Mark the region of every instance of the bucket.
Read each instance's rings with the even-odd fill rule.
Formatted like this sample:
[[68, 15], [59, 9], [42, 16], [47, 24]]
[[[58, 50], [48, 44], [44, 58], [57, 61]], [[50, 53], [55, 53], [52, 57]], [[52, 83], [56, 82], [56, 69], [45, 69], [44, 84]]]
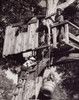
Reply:
[[49, 76], [48, 77], [43, 79], [43, 82], [42, 89], [41, 89], [44, 96], [49, 97], [51, 97], [55, 89], [56, 85], [55, 78], [53, 74], [49, 74]]
[[43, 83], [42, 90], [43, 95], [47, 97], [51, 97], [55, 88], [55, 84], [56, 86], [55, 82], [50, 81], [46, 81], [48, 82]]

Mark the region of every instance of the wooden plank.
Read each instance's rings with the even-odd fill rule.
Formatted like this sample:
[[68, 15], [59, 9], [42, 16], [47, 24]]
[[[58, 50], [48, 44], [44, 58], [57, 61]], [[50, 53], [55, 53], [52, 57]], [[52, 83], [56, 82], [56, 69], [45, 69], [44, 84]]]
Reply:
[[39, 23], [39, 21], [36, 22], [38, 23], [33, 23], [29, 25], [28, 24], [29, 36], [29, 50], [30, 48], [33, 49], [35, 48], [38, 47], [38, 34], [37, 30]]
[[7, 28], [6, 26], [5, 34], [6, 32], [5, 36], [3, 48], [3, 56], [7, 56], [8, 49], [7, 51], [7, 49], [9, 41], [8, 42], [9, 39], [8, 38], [9, 28], [12, 26], [8, 26]]
[[75, 28], [79, 30], [79, 27], [70, 22], [71, 21], [66, 20], [60, 23], [55, 23], [51, 28], [59, 26], [65, 24], [69, 24]]
[[15, 37], [17, 29], [18, 29], [18, 27], [14, 27], [13, 29], [12, 27], [11, 38], [10, 36], [11, 42], [11, 48], [10, 46], [11, 51], [10, 51], [12, 55], [14, 53], [15, 49], [15, 47], [16, 37]]
[[46, 45], [37, 47], [33, 49], [29, 49], [25, 51], [22, 51], [22, 53], [25, 53], [31, 51], [37, 51], [43, 49], [50, 47], [53, 47], [53, 44], [49, 45]]
[[31, 79], [29, 81], [28, 79], [25, 85], [25, 94], [24, 92], [25, 96], [26, 97], [22, 97], [25, 98], [22, 100], [29, 100], [29, 98], [33, 98], [31, 97], [36, 94], [34, 93], [35, 91], [34, 86], [35, 88], [35, 82], [34, 81], [36, 80]]
[[20, 48], [21, 40], [21, 34], [18, 34], [18, 36], [16, 38], [15, 50], [14, 54], [16, 54], [20, 52]]
[[25, 23], [23, 22], [19, 22], [14, 24], [10, 25], [13, 27], [18, 27], [23, 25]]
[[3, 55], [6, 56], [9, 51], [9, 47], [8, 49], [9, 45], [9, 38], [10, 30], [8, 30], [12, 27], [11, 26], [7, 26], [9, 27], [6, 27], [6, 32], [5, 30], [6, 33], [4, 42]]
[[38, 34], [37, 30], [39, 26], [39, 20], [38, 19], [36, 25], [35, 23], [36, 30], [35, 28], [34, 40], [34, 49], [38, 47], [38, 42], [39, 42], [38, 38]]
[[9, 26], [6, 28], [5, 39], [4, 44], [3, 55], [4, 55], [8, 56], [6, 55], [16, 54], [22, 52], [23, 52], [30, 49], [34, 49], [38, 47], [38, 34], [37, 29], [39, 25], [39, 22], [36, 18], [36, 22], [28, 25], [28, 32], [20, 32], [20, 30], [18, 34], [16, 37], [16, 32], [18, 28], [19, 27], [15, 27]]
[[56, 27], [52, 29], [53, 37], [53, 46], [56, 47], [57, 47], [57, 31]]
[[5, 37], [3, 51], [3, 55], [7, 56], [9, 54], [13, 54], [14, 50], [14, 47], [15, 43], [14, 45], [15, 39], [15, 32], [16, 34], [17, 27], [12, 28], [12, 26], [8, 26], [7, 28], [6, 26]]
[[69, 42], [69, 25], [67, 24], [65, 24], [65, 39], [68, 44]]
[[29, 21], [28, 24], [37, 23], [37, 20], [35, 19], [33, 19]]
[[36, 51], [41, 49], [48, 48], [50, 46], [54, 46], [52, 45], [43, 45], [45, 46], [40, 46], [32, 50]]
[[79, 50], [79, 39], [74, 35], [70, 33], [69, 34], [70, 44], [75, 48], [78, 50]]
[[24, 50], [22, 52], [27, 50], [28, 49], [29, 49], [28, 43], [29, 39], [29, 35], [28, 32], [25, 32], [24, 35], [24, 45], [23, 46]]
[[11, 29], [10, 32], [9, 37], [8, 50], [8, 54], [12, 54], [12, 48], [11, 50], [12, 46], [12, 39], [13, 41], [12, 35], [14, 30]]
[[79, 27], [75, 25], [69, 21], [68, 20], [68, 24], [72, 25], [73, 27], [79, 30]]
[[78, 58], [79, 58], [79, 53], [70, 53], [69, 56], [75, 58], [73, 57]]
[[37, 23], [33, 24], [35, 23], [31, 24], [31, 41], [30, 41], [32, 45], [32, 47], [30, 48], [34, 49], [35, 47], [35, 43], [36, 45], [35, 40], [36, 31], [35, 33], [36, 27], [35, 28], [36, 24]]
[[79, 39], [74, 35], [70, 33], [69, 32], [69, 37], [75, 41], [75, 42], [79, 43]]
[[24, 51], [24, 34], [27, 34], [23, 32], [19, 33], [21, 34], [21, 41], [20, 48], [20, 52]]
[[28, 47], [29, 45], [29, 50], [32, 46], [32, 41], [33, 43], [32, 39], [31, 30], [32, 25], [30, 25], [32, 24], [28, 25], [28, 28], [29, 38], [28, 45], [29, 43]]

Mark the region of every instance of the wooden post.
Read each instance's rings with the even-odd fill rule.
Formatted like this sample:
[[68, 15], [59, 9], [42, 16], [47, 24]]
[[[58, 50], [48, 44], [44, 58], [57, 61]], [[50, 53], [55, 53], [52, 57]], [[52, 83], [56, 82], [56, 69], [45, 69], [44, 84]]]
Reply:
[[69, 25], [67, 24], [65, 24], [65, 42], [68, 43], [69, 43]]
[[48, 45], [50, 45], [50, 28], [48, 28]]
[[55, 26], [52, 30], [53, 36], [53, 46], [56, 47], [57, 47], [57, 30]]

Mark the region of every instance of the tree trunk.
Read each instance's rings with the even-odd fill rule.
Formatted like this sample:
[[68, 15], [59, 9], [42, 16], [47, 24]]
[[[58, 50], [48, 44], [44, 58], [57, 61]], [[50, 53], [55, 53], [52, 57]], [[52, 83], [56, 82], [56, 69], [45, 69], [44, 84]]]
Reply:
[[59, 0], [47, 0], [47, 9], [46, 16], [50, 16], [51, 14], [56, 13], [56, 10], [57, 8], [61, 8], [63, 10], [74, 2], [76, 0], [66, 0], [66, 2], [59, 4]]
[[46, 16], [50, 15], [52, 13], [56, 12], [56, 8], [59, 0], [47, 0], [47, 9]]
[[67, 1], [59, 5], [58, 6], [57, 8], [65, 9], [66, 8], [74, 2], [77, 0], [65, 0]]

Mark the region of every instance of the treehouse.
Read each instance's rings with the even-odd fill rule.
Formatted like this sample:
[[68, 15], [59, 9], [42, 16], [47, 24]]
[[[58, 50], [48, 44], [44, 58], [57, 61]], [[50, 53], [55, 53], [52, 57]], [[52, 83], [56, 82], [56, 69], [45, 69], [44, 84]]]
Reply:
[[[32, 17], [30, 21], [25, 24], [23, 23], [18, 23], [7, 26], [5, 32], [5, 36], [3, 50], [3, 57], [5, 57], [13, 55], [17, 55], [22, 54], [24, 58], [29, 58], [30, 56], [34, 57], [35, 61], [35, 64], [28, 68], [22, 68], [24, 67], [22, 64], [20, 74], [23, 70], [25, 72], [24, 76], [20, 77], [22, 78], [18, 77], [18, 84], [17, 84], [15, 89], [13, 92], [13, 96], [12, 100], [34, 100], [32, 99], [38, 100], [36, 99], [43, 100], [49, 100], [53, 98], [53, 94], [57, 85], [57, 81], [55, 75], [54, 77], [53, 69], [54, 71], [53, 66], [64, 65], [65, 65], [69, 66], [69, 62], [71, 65], [73, 61], [74, 62], [79, 61], [79, 37], [78, 39], [79, 31], [79, 27], [78, 27], [72, 23], [66, 20], [65, 20], [60, 23], [53, 23], [51, 19], [52, 16], [55, 16], [55, 14], [51, 14], [52, 10], [53, 0], [48, 0], [48, 7], [47, 12], [49, 16], [45, 17], [46, 16], [40, 16]], [[64, 35], [64, 39], [61, 43], [59, 42], [57, 34], [58, 34], [58, 27], [63, 27], [64, 29], [63, 33]], [[56, 2], [58, 1], [54, 0], [55, 7], [57, 3]], [[69, 4], [71, 3], [67, 0], [67, 4], [68, 2]], [[29, 61], [28, 59], [26, 62]], [[53, 11], [55, 9], [54, 7]], [[75, 29], [76, 31], [73, 30]], [[49, 15], [50, 13], [51, 15]], [[18, 75], [19, 76], [19, 72]], [[32, 61], [31, 62], [32, 64]]]
[[[49, 33], [43, 33], [41, 30], [41, 34], [43, 34], [41, 39], [44, 43], [45, 42], [45, 38], [47, 38], [47, 42], [42, 45], [39, 44], [40, 39], [39, 34], [39, 28], [40, 22], [39, 24], [39, 19], [38, 19], [35, 17], [33, 18], [25, 25], [20, 26], [16, 24], [15, 25], [11, 25], [6, 27], [5, 35], [5, 39], [3, 49], [3, 56], [7, 56], [9, 55], [21, 53], [27, 52], [31, 52], [31, 50], [33, 54], [33, 51], [36, 52], [45, 48], [49, 48], [47, 47], [53, 48], [53, 50], [54, 54], [58, 54], [59, 56], [60, 52], [62, 54], [64, 52], [71, 52], [75, 50], [77, 53], [79, 49], [79, 42], [78, 35], [79, 27], [66, 20], [61, 23], [55, 24], [54, 24], [49, 28], [51, 29], [47, 29], [47, 30], [51, 30], [51, 33], [48, 32], [50, 31], [46, 31]], [[59, 44], [57, 40], [57, 27], [60, 26], [64, 26], [64, 30], [65, 42], [64, 40], [63, 44]], [[72, 28], [77, 30], [77, 35], [75, 32], [74, 34], [72, 30], [71, 30]], [[45, 30], [46, 30], [45, 28], [43, 27]]]
[[36, 19], [35, 17], [33, 18], [25, 25], [24, 24], [22, 28], [22, 26], [18, 26], [17, 24], [8, 26], [6, 27], [5, 36], [4, 47], [3, 52], [3, 56], [12, 55], [12, 54], [16, 54], [26, 51], [31, 50], [37, 47], [38, 47], [38, 34], [37, 30], [39, 23], [38, 19]]
[[[45, 72], [47, 67], [47, 70], [51, 69], [52, 72], [51, 66], [55, 65], [62, 64], [69, 61], [78, 61], [79, 59], [79, 41], [78, 34], [72, 32], [71, 28], [75, 28], [78, 32], [79, 31], [79, 27], [78, 27], [70, 22], [66, 20], [60, 23], [54, 24], [50, 27], [51, 32], [50, 32], [48, 27], [48, 31], [44, 31], [49, 33], [44, 33], [42, 37], [44, 43], [45, 37], [46, 37], [48, 41], [45, 44], [41, 45], [39, 43], [39, 32], [38, 30], [40, 23], [39, 19], [35, 18], [37, 17], [34, 17], [25, 25], [24, 30], [25, 31], [21, 31], [21, 26], [15, 25], [11, 25], [6, 28], [5, 37], [3, 52], [3, 56], [6, 56], [14, 54], [23, 53], [27, 53], [31, 52], [30, 57], [31, 55], [35, 57], [37, 61], [37, 66], [36, 64], [33, 71], [33, 69], [29, 71], [29, 76], [24, 79], [25, 81], [25, 83], [20, 87], [17, 86], [17, 89], [14, 91], [18, 91], [18, 93], [15, 92], [13, 97], [12, 100], [26, 100], [38, 98], [39, 100], [40, 96], [40, 91], [42, 91], [41, 93], [47, 98], [51, 97], [54, 89], [55, 89], [56, 85], [56, 83], [54, 77], [52, 76], [50, 77], [53, 77], [54, 81], [50, 81], [46, 83], [46, 79], [45, 79], [47, 72]], [[57, 27], [60, 26], [64, 26], [64, 31], [65, 41], [62, 41], [64, 42], [60, 44], [57, 40]], [[40, 57], [41, 54], [41, 59]], [[43, 84], [42, 82], [43, 79]], [[39, 85], [39, 89], [38, 87]], [[38, 81], [39, 80], [41, 81]]]
[[[3, 49], [3, 57], [11, 56], [12, 55], [23, 54], [25, 53], [27, 58], [30, 56], [33, 56], [36, 60], [36, 65], [33, 66], [25, 71], [26, 75], [25, 78], [23, 77], [19, 80], [21, 80], [21, 84], [17, 85], [14, 91], [13, 92], [13, 96], [12, 100], [38, 100], [49, 100], [54, 98], [52, 97], [57, 84], [56, 78], [53, 73], [53, 66], [63, 65], [67, 64], [67, 66], [69, 66], [68, 63], [79, 61], [79, 36], [78, 38], [79, 32], [79, 27], [78, 27], [72, 23], [66, 20], [65, 20], [60, 23], [53, 23], [51, 19], [56, 16], [55, 15], [56, 10], [58, 7], [63, 9], [67, 7], [75, 1], [76, 0], [67, 0], [60, 4], [57, 4], [61, 1], [57, 0], [47, 0], [46, 5], [46, 15], [44, 16], [40, 16], [32, 17], [30, 21], [28, 23], [24, 24], [25, 23], [17, 24], [17, 23], [6, 27], [5, 34], [4, 44]], [[64, 28], [63, 35], [64, 33], [64, 38], [65, 40], [60, 43], [57, 36], [58, 27], [62, 27]], [[44, 22], [44, 25], [42, 25], [42, 22]], [[22, 56], [25, 57], [24, 55]], [[75, 28], [75, 32], [74, 30]], [[44, 3], [44, 0], [43, 1]]]

